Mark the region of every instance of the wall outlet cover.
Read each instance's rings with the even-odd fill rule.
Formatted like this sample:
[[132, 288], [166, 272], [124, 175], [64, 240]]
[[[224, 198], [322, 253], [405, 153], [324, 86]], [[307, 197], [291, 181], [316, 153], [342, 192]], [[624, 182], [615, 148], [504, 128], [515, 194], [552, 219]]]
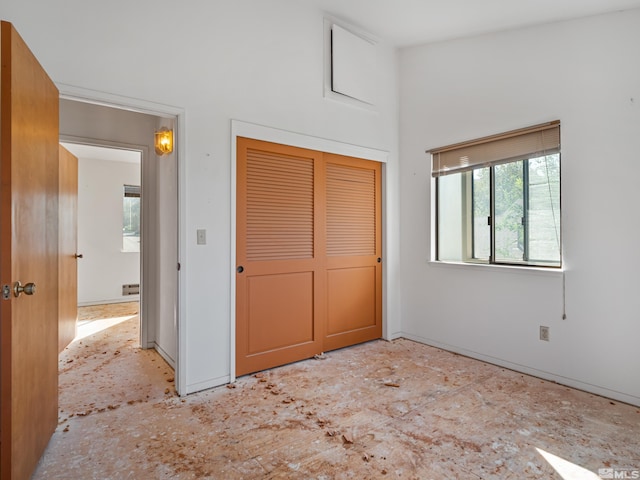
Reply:
[[550, 339], [549, 328], [548, 326], [540, 326], [540, 336], [539, 334], [540, 340], [546, 341], [549, 341]]

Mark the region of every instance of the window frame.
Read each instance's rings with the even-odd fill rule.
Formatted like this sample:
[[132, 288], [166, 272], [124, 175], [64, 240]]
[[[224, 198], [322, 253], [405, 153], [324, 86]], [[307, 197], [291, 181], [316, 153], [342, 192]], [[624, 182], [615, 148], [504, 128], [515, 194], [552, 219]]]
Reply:
[[[432, 185], [435, 191], [434, 200], [435, 212], [434, 234], [435, 246], [434, 257], [435, 261], [445, 263], [460, 263], [455, 260], [441, 259], [441, 206], [440, 177], [448, 173], [442, 170], [437, 173], [435, 153], [480, 145], [505, 138], [510, 139], [522, 132], [526, 134], [540, 130], [548, 125], [552, 128], [557, 128], [557, 147], [551, 151], [542, 150], [526, 155], [520, 155], [512, 160], [502, 159], [481, 163], [472, 163], [471, 167], [463, 167], [451, 173], [460, 173], [460, 203], [462, 207], [461, 218], [461, 263], [548, 269], [563, 269], [562, 234], [562, 201], [561, 158], [559, 133], [560, 121], [539, 125], [488, 137], [428, 151], [432, 156]], [[532, 259], [530, 237], [531, 230], [529, 206], [531, 202], [530, 167], [530, 160], [557, 154], [558, 210], [557, 222], [558, 246], [558, 261]], [[522, 189], [521, 193], [522, 205], [522, 261], [496, 259], [496, 167], [514, 163], [520, 163], [522, 172]], [[477, 258], [475, 210], [475, 189], [474, 171], [488, 167], [489, 177], [489, 215], [487, 221], [489, 225], [489, 258]], [[547, 175], [547, 183], [551, 180]]]

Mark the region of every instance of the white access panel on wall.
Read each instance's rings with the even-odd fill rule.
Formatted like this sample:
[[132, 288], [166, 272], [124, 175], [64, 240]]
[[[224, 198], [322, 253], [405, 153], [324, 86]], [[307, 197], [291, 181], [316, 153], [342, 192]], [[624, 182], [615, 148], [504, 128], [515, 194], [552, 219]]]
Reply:
[[376, 52], [375, 45], [369, 41], [333, 23], [331, 30], [331, 88], [334, 92], [371, 104], [375, 104]]

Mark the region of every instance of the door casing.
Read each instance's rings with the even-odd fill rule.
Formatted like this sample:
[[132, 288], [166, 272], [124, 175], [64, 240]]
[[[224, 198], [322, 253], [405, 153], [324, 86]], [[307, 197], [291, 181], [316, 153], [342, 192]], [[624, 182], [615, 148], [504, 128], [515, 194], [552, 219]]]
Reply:
[[[232, 119], [231, 124], [231, 248], [230, 256], [231, 260], [231, 267], [229, 272], [230, 298], [229, 340], [230, 355], [229, 360], [230, 367], [229, 382], [234, 382], [236, 378], [236, 313], [235, 309], [236, 299], [236, 269], [235, 269], [237, 230], [236, 220], [237, 210], [236, 206], [237, 184], [237, 137], [244, 137], [329, 153], [348, 156], [375, 161], [382, 163], [382, 226], [383, 260], [387, 255], [387, 248], [385, 240], [386, 209], [385, 200], [385, 186], [386, 178], [385, 165], [389, 156], [389, 152], [373, 148], [364, 147], [264, 126]], [[390, 337], [387, 327], [386, 310], [386, 274], [387, 269], [383, 269], [382, 292], [382, 337], [386, 339]]]
[[[177, 209], [178, 215], [178, 251], [177, 255], [178, 265], [186, 255], [186, 228], [185, 224], [186, 214], [186, 168], [183, 160], [185, 156], [185, 113], [183, 109], [129, 97], [125, 97], [86, 89], [61, 83], [56, 83], [60, 93], [60, 98], [127, 110], [159, 117], [170, 117], [175, 119], [175, 126], [174, 136], [176, 148], [175, 152], [177, 165], [178, 187]], [[177, 350], [175, 370], [175, 387], [178, 394], [183, 395], [190, 393], [187, 382], [186, 337], [182, 332], [186, 332], [186, 304], [180, 300], [186, 297], [186, 283], [183, 276], [183, 270], [176, 271], [178, 287], [176, 294], [177, 310]], [[125, 145], [112, 142], [98, 142], [94, 139], [81, 139], [77, 137], [63, 137], [64, 141], [79, 143], [91, 143], [102, 146], [121, 148]], [[143, 158], [150, 156], [145, 153], [146, 146], [138, 146], [137, 149], [143, 149]], [[141, 340], [148, 344], [147, 338], [143, 336]], [[140, 281], [144, 281], [144, 272]], [[132, 148], [128, 144], [125, 148]]]

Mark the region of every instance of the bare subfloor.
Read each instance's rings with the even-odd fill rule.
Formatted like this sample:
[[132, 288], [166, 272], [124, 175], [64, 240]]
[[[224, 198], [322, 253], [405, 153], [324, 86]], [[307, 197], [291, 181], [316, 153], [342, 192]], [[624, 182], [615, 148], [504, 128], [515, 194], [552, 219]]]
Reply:
[[73, 343], [60, 357], [60, 422], [33, 479], [359, 479], [567, 479], [600, 478], [597, 473], [601, 468], [640, 469], [640, 409], [403, 339], [391, 342], [377, 341], [325, 354], [321, 359], [308, 360], [239, 379], [233, 388], [222, 387], [180, 398], [173, 388], [173, 370], [153, 351], [142, 351], [137, 345], [137, 316]]

